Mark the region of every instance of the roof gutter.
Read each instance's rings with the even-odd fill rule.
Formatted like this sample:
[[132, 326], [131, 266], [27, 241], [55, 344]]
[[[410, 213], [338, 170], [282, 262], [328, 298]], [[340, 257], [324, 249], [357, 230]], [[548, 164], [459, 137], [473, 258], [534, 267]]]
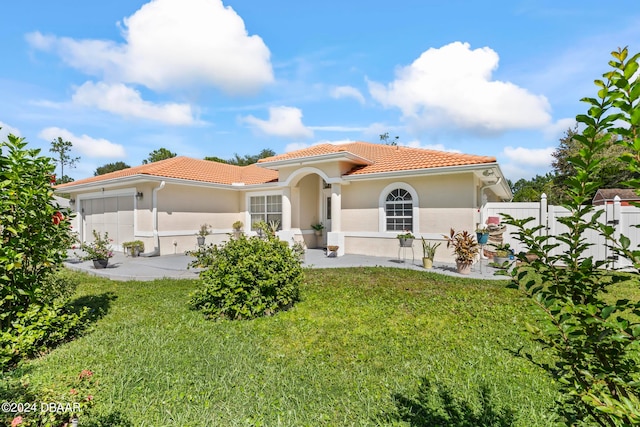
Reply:
[[166, 183], [163, 179], [158, 187], [154, 188], [152, 192], [152, 205], [153, 227], [153, 235], [155, 242], [155, 247], [153, 251], [149, 253], [142, 254], [142, 256], [148, 257], [159, 256], [160, 254], [160, 242], [158, 230], [158, 212], [157, 208], [158, 200], [157, 193], [165, 187]]

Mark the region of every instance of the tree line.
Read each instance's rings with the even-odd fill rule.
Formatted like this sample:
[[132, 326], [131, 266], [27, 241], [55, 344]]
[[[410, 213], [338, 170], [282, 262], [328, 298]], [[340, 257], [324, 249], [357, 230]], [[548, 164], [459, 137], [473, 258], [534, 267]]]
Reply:
[[[569, 128], [559, 142], [559, 145], [553, 153], [552, 171], [542, 175], [537, 175], [530, 179], [521, 179], [515, 182], [507, 180], [513, 193], [513, 202], [539, 201], [542, 194], [546, 193], [549, 204], [566, 204], [569, 200], [569, 194], [567, 190], [570, 186], [570, 181], [576, 177], [576, 170], [574, 161], [580, 154], [581, 145], [574, 137], [579, 134], [577, 128]], [[601, 182], [601, 188], [626, 188], [625, 182], [635, 178], [640, 178], [636, 172], [632, 172], [626, 167], [626, 163], [621, 159], [625, 149], [623, 145], [618, 144], [616, 140], [611, 139], [602, 150], [594, 154], [596, 165], [591, 177], [595, 181]], [[598, 189], [594, 189], [589, 195], [592, 199]]]
[[[63, 140], [60, 136], [51, 142], [50, 152], [54, 153], [54, 160], [60, 169], [60, 175], [56, 177], [55, 182], [57, 184], [72, 182], [73, 178], [65, 174], [65, 166], [69, 169], [75, 168], [77, 163], [80, 161], [80, 157], [72, 157], [71, 152], [73, 146], [72, 142]], [[267, 148], [262, 150], [256, 155], [246, 155], [242, 156], [236, 153], [229, 159], [224, 159], [217, 157], [205, 157], [204, 160], [213, 161], [230, 165], [245, 166], [256, 163], [263, 158], [274, 156], [276, 152]], [[142, 164], [147, 164], [175, 157], [177, 154], [163, 147], [149, 153], [148, 157], [142, 160]], [[102, 175], [132, 167], [123, 161], [118, 161], [105, 164], [96, 168], [94, 172], [94, 176]]]

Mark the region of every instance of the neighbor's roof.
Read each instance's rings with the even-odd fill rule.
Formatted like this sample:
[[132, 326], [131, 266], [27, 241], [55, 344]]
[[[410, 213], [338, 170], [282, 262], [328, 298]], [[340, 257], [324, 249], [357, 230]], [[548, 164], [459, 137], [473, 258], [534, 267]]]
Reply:
[[326, 155], [333, 155], [340, 152], [349, 153], [369, 161], [369, 164], [355, 167], [345, 175], [360, 175], [376, 173], [423, 169], [456, 166], [462, 166], [497, 162], [495, 157], [472, 155], [401, 146], [394, 146], [361, 142], [354, 142], [340, 145], [328, 144], [323, 144], [259, 160], [259, 164], [267, 166], [269, 162], [274, 162], [306, 158], [307, 157], [321, 158]]
[[614, 200], [615, 196], [619, 196], [621, 200], [636, 200], [640, 199], [640, 196], [637, 195], [633, 189], [599, 189], [594, 197], [593, 201], [600, 200]]
[[279, 174], [275, 171], [268, 170], [252, 165], [243, 167], [205, 160], [195, 159], [183, 156], [179, 156], [160, 161], [133, 167], [56, 186], [56, 188], [62, 188], [133, 176], [149, 176], [181, 179], [202, 182], [224, 184], [243, 183], [247, 185], [265, 183], [277, 180]]

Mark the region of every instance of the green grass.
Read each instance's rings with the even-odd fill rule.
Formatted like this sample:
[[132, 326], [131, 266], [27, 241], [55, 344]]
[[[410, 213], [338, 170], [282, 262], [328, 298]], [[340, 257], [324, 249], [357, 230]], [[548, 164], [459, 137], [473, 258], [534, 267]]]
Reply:
[[466, 280], [421, 272], [379, 268], [307, 270], [301, 301], [294, 308], [271, 317], [248, 321], [206, 322], [201, 314], [187, 309], [188, 293], [197, 285], [197, 281], [161, 280], [150, 282], [115, 282], [82, 275], [78, 296], [96, 308], [96, 322], [83, 337], [59, 347], [40, 359], [26, 363], [12, 375], [29, 374], [34, 384], [51, 384], [90, 368], [101, 383], [91, 419], [81, 419], [81, 425], [182, 426], [325, 426], [422, 425], [413, 412], [419, 407], [428, 412], [439, 403], [430, 403], [420, 390], [425, 380], [439, 390], [449, 391], [466, 413], [480, 411], [479, 389], [484, 388], [492, 407], [513, 409], [514, 426], [547, 426], [556, 391], [545, 373], [511, 352], [523, 347], [536, 352], [521, 325], [533, 312], [532, 306], [516, 291], [505, 288], [506, 282]]

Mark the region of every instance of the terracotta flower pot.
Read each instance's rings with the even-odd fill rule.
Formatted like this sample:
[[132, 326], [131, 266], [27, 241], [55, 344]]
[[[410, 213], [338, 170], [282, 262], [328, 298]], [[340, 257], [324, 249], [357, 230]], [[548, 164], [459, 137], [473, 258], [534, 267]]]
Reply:
[[472, 263], [468, 262], [459, 262], [459, 261], [455, 264], [457, 264], [457, 271], [459, 274], [468, 275], [470, 274], [471, 270]]

